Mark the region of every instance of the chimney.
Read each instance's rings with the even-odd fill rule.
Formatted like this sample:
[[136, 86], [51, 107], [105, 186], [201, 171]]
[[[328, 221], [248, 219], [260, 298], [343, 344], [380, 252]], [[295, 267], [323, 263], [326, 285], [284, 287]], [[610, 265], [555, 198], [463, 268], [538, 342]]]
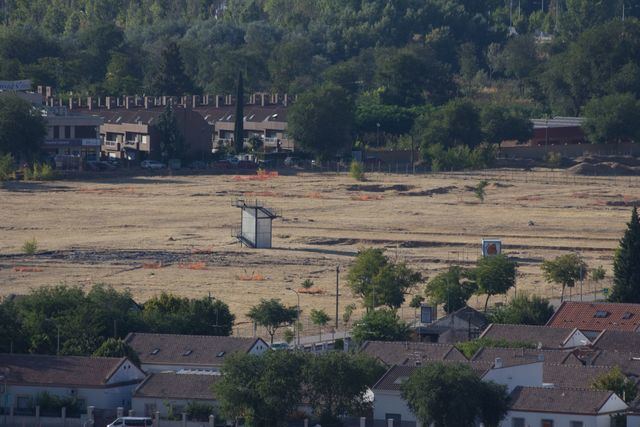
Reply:
[[116, 96], [116, 105], [117, 107], [121, 107], [121, 99], [119, 95], [117, 98]]
[[144, 105], [144, 109], [147, 110], [149, 107], [149, 97], [145, 96], [144, 95], [143, 101]]
[[166, 96], [162, 96], [161, 100], [161, 104], [162, 106], [166, 106], [167, 104], [167, 98]]
[[279, 104], [279, 94], [277, 93], [274, 94], [274, 99], [273, 103], [275, 104]]
[[52, 87], [50, 86], [46, 86], [45, 89], [47, 98], [51, 98], [52, 96]]
[[111, 109], [111, 105], [112, 101], [110, 96], [107, 96], [105, 99], [106, 108], [109, 110]]
[[220, 107], [221, 96], [219, 95], [215, 95], [215, 107], [218, 108]]
[[203, 104], [207, 106], [209, 105], [210, 100], [210, 96], [207, 94], [203, 96]]
[[285, 93], [283, 96], [283, 105], [286, 107], [288, 104], [288, 94]]
[[130, 98], [129, 96], [125, 96], [124, 100], [125, 108], [126, 109], [128, 110], [130, 107]]
[[99, 110], [102, 106], [102, 98], [99, 96], [97, 99], [97, 106]]
[[260, 96], [261, 96], [261, 105], [263, 108], [266, 104], [266, 96], [263, 92]]
[[503, 366], [503, 362], [502, 358], [496, 356], [494, 364], [494, 368], [502, 368]]
[[41, 95], [44, 95], [44, 87], [42, 85], [38, 85], [40, 86], [37, 86], [37, 93]]
[[197, 108], [198, 104], [198, 100], [199, 96], [197, 95], [192, 95], [192, 107], [193, 109]]
[[73, 97], [70, 97], [68, 101], [68, 106], [69, 110], [73, 110]]
[[87, 107], [90, 112], [93, 109], [92, 98], [92, 97], [88, 96], [90, 97], [87, 97]]

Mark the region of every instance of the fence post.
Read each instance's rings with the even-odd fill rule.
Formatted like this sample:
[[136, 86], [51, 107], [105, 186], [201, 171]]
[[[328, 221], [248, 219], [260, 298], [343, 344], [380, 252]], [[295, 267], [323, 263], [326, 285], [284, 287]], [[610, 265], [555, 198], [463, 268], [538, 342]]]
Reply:
[[182, 427], [186, 427], [187, 421], [187, 414], [183, 412], [182, 415], [182, 421], [181, 425]]
[[61, 413], [62, 423], [63, 427], [66, 427], [66, 417], [67, 409], [66, 407], [62, 407], [61, 409]]
[[124, 416], [124, 408], [122, 407], [117, 407], [116, 418], [119, 418]]
[[93, 406], [88, 406], [87, 409], [87, 416], [90, 421], [90, 425], [93, 426], [95, 422], [94, 417], [94, 411], [95, 407]]
[[38, 425], [40, 425], [40, 407], [39, 405], [35, 407], [35, 411], [36, 423]]
[[306, 418], [304, 420], [304, 427], [309, 427], [309, 420], [310, 419]]
[[131, 408], [128, 412], [128, 414], [131, 418], [132, 417], [135, 415], [135, 411], [132, 409]]
[[360, 417], [360, 427], [366, 427], [366, 418], [364, 417]]
[[215, 427], [215, 417], [214, 415], [210, 415], [209, 418], [209, 427]]
[[387, 427], [394, 427], [394, 419], [388, 419], [387, 422]]
[[159, 427], [160, 423], [160, 413], [159, 411], [155, 411], [154, 416], [154, 427]]

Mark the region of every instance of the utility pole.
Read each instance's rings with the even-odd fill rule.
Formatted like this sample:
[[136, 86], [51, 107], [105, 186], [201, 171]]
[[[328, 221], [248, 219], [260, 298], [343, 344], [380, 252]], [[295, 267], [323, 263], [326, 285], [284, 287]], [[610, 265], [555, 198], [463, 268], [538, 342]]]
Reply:
[[339, 325], [339, 281], [340, 265], [336, 266], [336, 291], [335, 312], [335, 328], [337, 332]]

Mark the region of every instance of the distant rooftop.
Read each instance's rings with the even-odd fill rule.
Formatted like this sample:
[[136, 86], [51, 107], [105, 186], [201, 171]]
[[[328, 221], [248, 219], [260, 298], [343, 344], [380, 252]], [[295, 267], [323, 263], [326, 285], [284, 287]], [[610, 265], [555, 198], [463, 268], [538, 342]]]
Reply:
[[534, 129], [549, 128], [576, 127], [580, 127], [583, 123], [585, 119], [582, 117], [566, 117], [556, 116], [556, 117], [545, 119], [533, 119], [530, 121], [534, 124]]

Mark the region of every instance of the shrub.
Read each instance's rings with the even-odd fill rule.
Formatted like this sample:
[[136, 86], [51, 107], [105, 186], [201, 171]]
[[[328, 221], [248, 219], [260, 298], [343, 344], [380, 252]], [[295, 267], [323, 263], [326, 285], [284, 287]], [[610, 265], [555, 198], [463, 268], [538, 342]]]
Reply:
[[13, 157], [9, 154], [5, 154], [7, 155], [0, 156], [0, 181], [8, 180], [14, 178], [15, 169]]
[[481, 203], [485, 201], [484, 200], [486, 193], [485, 189], [488, 185], [488, 181], [484, 180], [481, 180], [477, 185], [474, 190], [475, 196], [479, 199]]
[[432, 144], [427, 151], [427, 156], [431, 161], [431, 168], [434, 172], [452, 170], [479, 169], [483, 169], [492, 165], [497, 155], [497, 150], [495, 146], [487, 144], [483, 144], [472, 149], [464, 145], [460, 145], [445, 149], [441, 144]]
[[562, 161], [562, 157], [561, 153], [557, 152], [549, 152], [545, 157], [546, 162], [548, 166], [553, 167], [557, 167], [561, 166]]
[[314, 286], [314, 282], [312, 280], [308, 279], [306, 279], [306, 280], [301, 283], [303, 284], [301, 284], [304, 289], [309, 289]]
[[40, 407], [41, 414], [48, 415], [54, 415], [56, 416], [60, 414], [63, 407], [66, 407], [67, 415], [72, 417], [80, 415], [84, 409], [75, 396], [65, 396], [63, 397], [50, 394], [47, 392], [42, 392], [37, 395], [35, 399], [35, 405]]
[[534, 349], [536, 348], [536, 344], [530, 342], [520, 341], [509, 341], [502, 339], [479, 338], [471, 341], [462, 342], [455, 344], [456, 348], [462, 352], [469, 360], [481, 347], [492, 348], [519, 348]]
[[55, 172], [49, 164], [45, 163], [37, 163], [37, 162], [33, 164], [32, 168], [24, 167], [24, 180], [51, 180], [55, 178]]
[[364, 181], [365, 179], [365, 175], [362, 163], [354, 160], [351, 164], [350, 167], [350, 176], [358, 181]]
[[29, 255], [33, 255], [37, 252], [38, 246], [37, 241], [35, 237], [31, 239], [24, 242], [22, 249], [25, 254]]
[[185, 406], [185, 411], [189, 419], [197, 421], [204, 422], [208, 421], [210, 415], [214, 414], [214, 409], [212, 406], [205, 403], [191, 401]]

